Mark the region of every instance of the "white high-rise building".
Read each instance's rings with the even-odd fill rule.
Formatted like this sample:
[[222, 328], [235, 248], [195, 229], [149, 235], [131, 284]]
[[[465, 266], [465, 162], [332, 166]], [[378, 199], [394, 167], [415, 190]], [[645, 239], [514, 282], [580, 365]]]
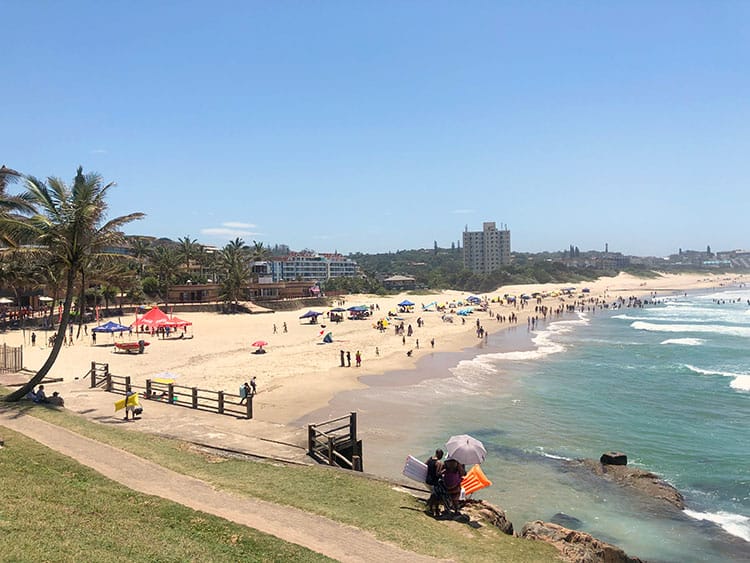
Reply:
[[497, 230], [495, 222], [483, 222], [483, 231], [469, 231], [467, 226], [463, 234], [463, 255], [464, 267], [475, 273], [487, 274], [505, 265], [510, 264], [511, 251], [510, 238], [510, 232], [506, 226], [501, 230]]

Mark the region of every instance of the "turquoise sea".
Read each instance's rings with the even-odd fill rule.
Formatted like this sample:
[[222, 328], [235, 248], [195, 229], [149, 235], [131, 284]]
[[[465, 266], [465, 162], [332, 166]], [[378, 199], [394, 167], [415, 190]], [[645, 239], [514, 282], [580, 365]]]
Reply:
[[[398, 478], [407, 453], [424, 459], [452, 434], [469, 433], [484, 441], [489, 453], [483, 468], [494, 484], [476, 495], [502, 507], [518, 530], [528, 520], [541, 519], [580, 529], [649, 561], [750, 561], [750, 288], [742, 287], [686, 295], [657, 296], [658, 303], [641, 308], [601, 309], [570, 314], [531, 333], [525, 326], [493, 334], [487, 343], [459, 354], [431, 354], [422, 360], [416, 372], [399, 372], [364, 379], [370, 388], [339, 395], [322, 415], [358, 410], [366, 471]], [[627, 453], [630, 465], [653, 471], [678, 488], [686, 498], [687, 510], [678, 511], [566, 465], [567, 459], [594, 458], [611, 449]]]

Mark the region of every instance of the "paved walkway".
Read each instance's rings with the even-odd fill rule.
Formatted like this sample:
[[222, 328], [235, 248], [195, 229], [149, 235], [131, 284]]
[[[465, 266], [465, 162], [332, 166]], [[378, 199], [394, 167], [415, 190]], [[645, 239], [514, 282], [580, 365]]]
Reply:
[[335, 559], [347, 562], [394, 561], [427, 562], [435, 559], [413, 553], [376, 539], [371, 533], [293, 508], [254, 499], [215, 489], [206, 482], [180, 474], [126, 452], [69, 431], [28, 415], [0, 407], [0, 425], [23, 434], [54, 450], [64, 454], [133, 490], [167, 499], [204, 512], [212, 514], [275, 536], [283, 540], [300, 545]]

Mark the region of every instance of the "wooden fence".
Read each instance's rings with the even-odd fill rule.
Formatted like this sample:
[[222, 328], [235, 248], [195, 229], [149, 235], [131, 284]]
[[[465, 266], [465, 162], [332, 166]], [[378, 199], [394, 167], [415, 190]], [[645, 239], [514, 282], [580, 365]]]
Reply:
[[349, 415], [320, 423], [308, 425], [308, 454], [320, 463], [341, 467], [358, 471], [363, 471], [362, 454], [362, 441], [357, 439], [357, 413], [352, 411]]
[[207, 390], [146, 379], [145, 386], [133, 384], [130, 376], [118, 376], [110, 373], [108, 364], [92, 362], [89, 374], [91, 388], [103, 387], [106, 391], [125, 395], [128, 389], [139, 393], [142, 399], [165, 402], [173, 405], [249, 419], [253, 419], [253, 396], [243, 397], [223, 391]]
[[0, 372], [16, 372], [23, 369], [23, 346], [18, 347], [8, 346], [7, 344], [3, 344], [0, 348]]

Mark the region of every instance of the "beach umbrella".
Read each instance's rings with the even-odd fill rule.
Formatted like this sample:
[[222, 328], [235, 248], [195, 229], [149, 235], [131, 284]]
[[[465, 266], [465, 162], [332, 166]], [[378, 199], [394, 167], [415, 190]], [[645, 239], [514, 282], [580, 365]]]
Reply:
[[309, 318], [313, 318], [321, 315], [322, 313], [311, 310], [309, 310], [298, 318], [301, 318], [299, 319]]
[[401, 302], [397, 305], [400, 306], [404, 307], [407, 306], [413, 306], [416, 304], [408, 300], [405, 300]]
[[463, 464], [480, 464], [485, 460], [487, 452], [481, 441], [468, 435], [464, 434], [460, 435], [452, 436], [446, 443], [447, 456], [456, 460]]
[[261, 348], [269, 344], [268, 343], [268, 342], [261, 340], [259, 340], [252, 343], [253, 348], [254, 347], [261, 347]]
[[0, 304], [11, 304], [15, 301], [14, 300], [6, 297], [0, 297]]
[[49, 302], [53, 301], [53, 298], [45, 296], [40, 296], [39, 299], [39, 301], [45, 302]]
[[332, 308], [330, 312], [345, 312], [348, 310], [346, 309], [341, 307]]

